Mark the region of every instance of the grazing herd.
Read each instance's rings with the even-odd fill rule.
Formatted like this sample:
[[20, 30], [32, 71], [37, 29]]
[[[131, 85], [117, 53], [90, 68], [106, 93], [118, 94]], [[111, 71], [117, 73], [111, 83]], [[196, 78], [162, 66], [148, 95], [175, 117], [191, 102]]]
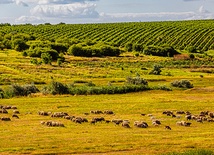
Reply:
[[8, 115], [6, 116], [0, 117], [0, 120], [3, 121], [11, 121], [11, 119], [12, 118], [8, 117], [9, 113], [8, 111], [12, 110], [12, 114], [13, 113], [11, 117], [14, 118], [19, 119], [18, 113], [19, 114], [21, 113], [18, 111], [16, 106], [11, 106], [7, 105], [7, 106], [0, 105], [0, 114]]
[[[125, 119], [115, 119], [115, 114], [112, 110], [104, 110], [106, 111], [98, 110], [91, 110], [90, 112], [82, 113], [86, 116], [82, 117], [78, 116], [70, 115], [66, 112], [52, 112], [40, 111], [39, 110], [38, 115], [51, 117], [52, 119], [57, 118], [61, 118], [77, 124], [88, 123], [92, 125], [94, 125], [98, 123], [102, 123], [102, 122], [107, 124], [111, 123], [117, 126], [121, 126], [125, 128], [131, 128], [130, 121], [131, 120]], [[177, 126], [181, 126], [190, 127], [193, 122], [197, 122], [202, 123], [206, 121], [207, 122], [214, 122], [214, 112], [204, 111], [202, 111], [198, 114], [192, 114], [191, 112], [187, 111], [163, 111], [162, 114], [166, 116], [163, 120], [169, 117], [176, 120], [175, 122]], [[168, 124], [164, 123], [161, 122], [162, 119], [156, 119], [154, 115], [153, 114], [149, 114], [141, 113], [143, 114], [139, 114], [140, 119], [142, 120], [134, 121], [133, 126], [133, 127], [142, 128], [148, 128], [150, 123], [145, 122], [147, 121], [141, 121], [146, 119], [146, 117], [149, 117], [151, 121], [151, 126], [163, 126], [167, 130], [172, 130], [172, 129]], [[2, 121], [10, 121], [14, 118], [15, 119], [19, 119], [19, 115], [20, 113], [16, 106], [4, 106], [0, 105], [0, 114], [4, 115], [0, 119]], [[48, 120], [50, 121], [41, 121], [41, 124], [50, 127], [64, 127], [66, 126], [62, 123], [58, 121]], [[108, 118], [109, 118], [114, 115], [114, 119], [107, 119], [105, 118], [108, 114]], [[85, 117], [87, 116], [88, 118]]]

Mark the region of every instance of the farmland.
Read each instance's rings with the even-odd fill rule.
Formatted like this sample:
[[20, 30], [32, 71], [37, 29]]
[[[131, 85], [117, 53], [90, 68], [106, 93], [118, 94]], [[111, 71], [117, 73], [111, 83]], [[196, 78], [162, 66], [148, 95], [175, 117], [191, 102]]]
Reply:
[[[134, 23], [90, 24], [78, 24], [74, 25], [62, 24], [52, 25], [48, 24], [38, 25], [27, 25], [0, 26], [0, 32], [3, 36], [0, 40], [2, 47], [0, 51], [0, 91], [4, 96], [0, 101], [0, 106], [16, 106], [21, 114], [17, 114], [18, 118], [12, 117], [14, 109], [7, 109], [8, 113], [0, 113], [0, 118], [9, 117], [11, 121], [0, 121], [0, 154], [163, 154], [175, 152], [182, 152], [200, 149], [214, 151], [213, 122], [210, 113], [214, 112], [214, 100], [213, 96], [214, 88], [214, 68], [213, 53], [214, 29], [212, 19], [203, 21], [162, 22]], [[126, 94], [127, 90], [119, 93], [113, 93], [111, 88], [127, 88], [128, 79], [136, 79], [149, 82], [144, 91], [133, 91]], [[25, 95], [8, 95], [14, 85], [20, 88], [26, 85], [32, 85], [38, 88], [38, 92]], [[70, 90], [66, 93], [44, 93], [45, 88], [54, 82], [58, 82]], [[157, 53], [165, 50], [166, 45], [170, 52], [177, 51], [176, 55], [160, 56], [145, 53], [149, 46], [161, 48]], [[89, 121], [80, 123], [59, 117], [50, 117], [56, 112], [64, 112], [71, 116], [85, 118]], [[210, 112], [202, 122], [195, 119], [187, 120], [185, 116], [188, 111], [195, 117], [206, 111]], [[69, 52], [73, 47], [77, 47], [84, 52], [92, 51], [92, 55], [88, 56], [76, 56]], [[46, 64], [41, 53], [48, 53], [52, 54], [58, 53], [57, 57]], [[120, 54], [115, 56], [98, 55], [104, 49], [108, 49], [114, 52], [120, 50]], [[192, 87], [176, 87], [171, 84], [182, 80], [190, 82]], [[129, 129], [111, 121], [111, 120], [129, 120]], [[109, 89], [111, 93], [89, 93], [94, 87], [98, 90], [102, 88]], [[65, 127], [43, 125], [48, 121], [61, 122]], [[148, 124], [148, 128], [140, 128], [133, 124], [137, 121], [143, 121]], [[96, 110], [104, 111], [109, 110], [114, 112], [110, 115], [105, 113], [95, 114], [90, 112]], [[100, 122], [90, 123], [93, 118], [104, 118], [110, 122]], [[21, 38], [27, 48], [19, 51], [16, 45], [24, 45], [17, 41]], [[76, 88], [86, 89], [86, 93], [70, 92]], [[172, 111], [177, 117], [163, 115], [164, 111]], [[187, 126], [175, 124], [180, 121], [185, 121], [192, 124]], [[39, 111], [47, 112], [49, 116], [39, 115]], [[158, 120], [162, 123], [158, 125], [153, 123], [154, 120]], [[177, 114], [176, 111], [184, 111], [186, 114]], [[58, 46], [62, 50], [66, 49], [69, 51], [58, 51]], [[154, 66], [162, 71], [157, 73]], [[141, 48], [137, 52], [135, 44]], [[167, 130], [164, 126], [170, 126], [171, 130]], [[61, 63], [57, 62], [59, 58], [64, 60]], [[195, 51], [188, 49], [194, 47]], [[38, 49], [43, 52], [36, 53]], [[98, 51], [97, 55], [93, 53]]]

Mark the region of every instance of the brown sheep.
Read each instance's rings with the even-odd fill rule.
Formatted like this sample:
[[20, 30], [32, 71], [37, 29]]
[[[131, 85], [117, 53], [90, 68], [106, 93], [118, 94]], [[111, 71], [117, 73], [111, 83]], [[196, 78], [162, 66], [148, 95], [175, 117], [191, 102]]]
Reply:
[[12, 120], [8, 117], [2, 117], [1, 120], [4, 121], [10, 121]]
[[38, 114], [44, 116], [49, 116], [48, 112], [43, 111], [39, 111]]
[[105, 109], [104, 114], [110, 114], [108, 115], [114, 114], [114, 112], [110, 110], [106, 110]]
[[0, 111], [0, 113], [8, 114], [8, 111], [4, 108], [3, 107]]
[[12, 117], [15, 118], [19, 119], [19, 116], [15, 114], [13, 114]]
[[171, 127], [169, 126], [165, 126], [165, 129], [170, 130], [171, 130]]
[[148, 126], [149, 125], [145, 122], [135, 121], [134, 124], [134, 126], [141, 128], [147, 128]]
[[19, 114], [21, 113], [17, 110], [13, 110], [13, 114]]
[[130, 127], [129, 123], [125, 122], [122, 122], [122, 126], [126, 128], [130, 128]]
[[11, 109], [15, 109], [14, 110], [18, 108], [15, 106], [11, 106]]

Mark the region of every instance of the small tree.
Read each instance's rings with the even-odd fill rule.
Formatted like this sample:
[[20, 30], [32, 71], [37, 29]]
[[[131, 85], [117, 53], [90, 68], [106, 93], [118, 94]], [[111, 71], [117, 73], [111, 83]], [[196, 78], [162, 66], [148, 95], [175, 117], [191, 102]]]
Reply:
[[132, 43], [128, 43], [125, 45], [125, 49], [129, 52], [131, 52], [133, 48], [133, 44]]
[[153, 70], [148, 74], [160, 75], [161, 71], [162, 72], [161, 68], [163, 68], [161, 65], [155, 64], [153, 68]]
[[45, 64], [51, 64], [52, 58], [50, 54], [48, 53], [42, 53], [41, 56], [42, 62]]

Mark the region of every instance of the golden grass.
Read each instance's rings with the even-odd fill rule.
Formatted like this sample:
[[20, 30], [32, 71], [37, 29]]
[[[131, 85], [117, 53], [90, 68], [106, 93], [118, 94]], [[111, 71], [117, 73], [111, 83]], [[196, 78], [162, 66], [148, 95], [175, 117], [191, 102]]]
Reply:
[[[179, 110], [191, 111], [193, 114], [197, 114], [201, 111], [207, 110], [214, 111], [214, 100], [212, 92], [201, 93], [200, 91], [175, 91], [171, 92], [159, 91], [146, 91], [148, 92], [135, 93], [120, 95], [75, 96], [47, 96], [9, 99], [0, 101], [2, 105], [16, 105], [20, 111], [20, 119], [14, 119], [10, 122], [6, 122], [0, 121], [1, 129], [0, 127], [1, 136], [4, 140], [0, 140], [0, 150], [1, 154], [27, 154], [56, 153], [61, 154], [65, 153], [74, 154], [92, 154], [96, 153], [109, 154], [157, 154], [175, 151], [179, 152], [191, 149], [197, 149], [201, 148], [214, 150], [213, 146], [214, 142], [214, 132], [212, 128], [213, 124], [208, 122], [200, 123], [193, 121], [191, 127], [176, 126], [176, 123], [179, 119], [169, 117], [162, 114], [163, 111], [168, 110], [174, 111]], [[49, 116], [39, 116], [36, 112], [40, 110], [55, 112], [63, 111], [73, 115], [86, 117], [90, 120], [94, 116], [102, 116], [108, 119], [130, 119], [132, 128], [128, 129], [113, 124], [97, 123], [95, 126], [88, 123], [80, 124], [76, 124], [70, 121], [59, 118], [52, 118]], [[66, 126], [65, 128], [41, 126], [40, 121], [53, 120], [63, 122]], [[113, 110], [115, 115], [86, 115], [82, 114], [96, 109], [101, 110]], [[150, 117], [146, 116], [141, 116], [141, 113], [152, 114], [158, 119], [163, 123], [159, 127], [152, 126]], [[146, 121], [150, 128], [144, 129], [137, 128], [133, 126], [133, 122], [138, 120]], [[163, 129], [165, 125], [169, 125], [172, 129], [171, 131]], [[185, 120], [184, 115], [181, 120]], [[7, 116], [11, 116], [11, 112]]]

